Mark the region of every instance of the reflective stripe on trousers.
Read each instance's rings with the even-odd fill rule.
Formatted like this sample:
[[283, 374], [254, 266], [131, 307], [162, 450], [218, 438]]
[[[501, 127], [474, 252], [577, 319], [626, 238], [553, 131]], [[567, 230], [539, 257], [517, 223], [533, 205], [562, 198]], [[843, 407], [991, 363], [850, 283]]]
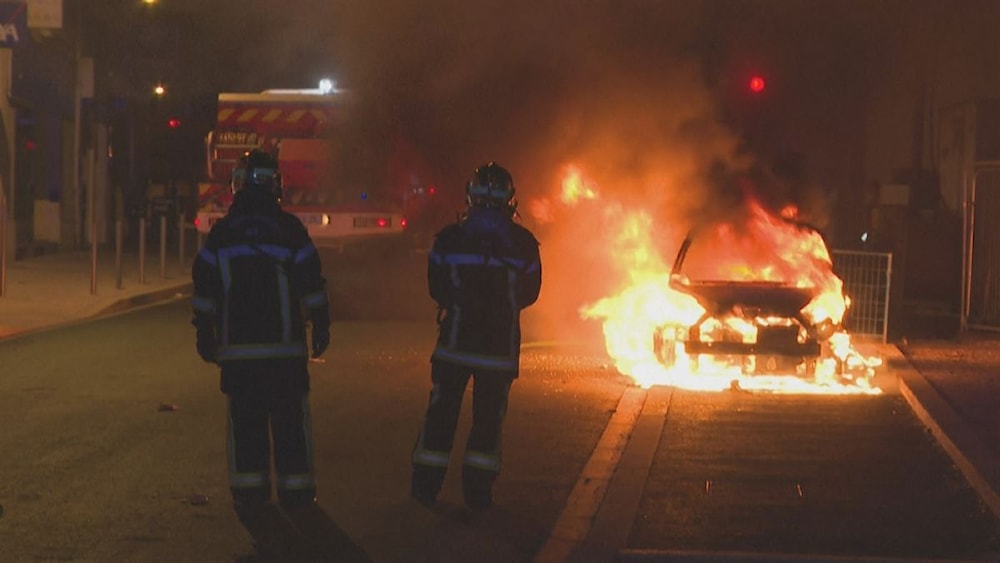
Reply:
[[230, 487], [234, 492], [255, 493], [265, 500], [270, 498], [270, 477], [272, 436], [274, 447], [274, 464], [277, 474], [277, 485], [279, 499], [286, 492], [304, 493], [305, 498], [315, 496], [311, 423], [307, 395], [302, 393], [279, 396], [229, 396], [228, 428], [227, 443]]
[[502, 421], [506, 412], [508, 395], [513, 376], [502, 372], [481, 372], [474, 374], [468, 368], [442, 362], [433, 362], [432, 374], [434, 384], [424, 422], [412, 458], [414, 464], [447, 469], [464, 393], [470, 377], [474, 378], [473, 385], [473, 421], [467, 442], [463, 464], [494, 472], [500, 471]]

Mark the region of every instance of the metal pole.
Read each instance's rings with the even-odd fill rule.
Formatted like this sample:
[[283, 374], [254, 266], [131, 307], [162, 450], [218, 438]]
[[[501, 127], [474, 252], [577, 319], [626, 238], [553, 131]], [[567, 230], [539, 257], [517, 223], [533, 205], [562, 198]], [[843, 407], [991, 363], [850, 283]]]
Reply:
[[136, 131], [135, 132], [136, 110], [135, 103], [131, 101], [128, 102], [129, 112], [129, 141], [128, 145], [129, 149], [128, 156], [128, 185], [129, 189], [135, 189], [136, 185]]
[[166, 278], [166, 249], [167, 243], [166, 239], [167, 237], [166, 216], [164, 213], [160, 218], [160, 278]]
[[[16, 180], [17, 167], [11, 166], [8, 175], [0, 180], [0, 194], [6, 194], [7, 199], [6, 208], [11, 215], [4, 217], [6, 225], [4, 248], [8, 245], [16, 249], [18, 236], [16, 204], [17, 199]], [[0, 91], [6, 96], [10, 94], [12, 89], [13, 49], [9, 47], [0, 48]], [[3, 106], [6, 111], [5, 125], [13, 127], [13, 123], [17, 121], [17, 111], [5, 100]], [[6, 153], [3, 158], [14, 159], [14, 150], [9, 147], [13, 145], [10, 140], [14, 138], [9, 136], [7, 130], [0, 130], [0, 133], [9, 141], [4, 145]], [[4, 295], [1, 287], [0, 289], [0, 295]]]
[[968, 307], [967, 306], [968, 264], [969, 242], [969, 204], [970, 190], [968, 173], [964, 172], [962, 182], [962, 200], [961, 204], [962, 216], [962, 254], [960, 296], [959, 319], [959, 332], [965, 332], [966, 328]]
[[145, 283], [145, 269], [146, 237], [145, 233], [146, 229], [146, 221], [144, 217], [141, 217], [139, 225], [139, 279], [140, 285]]
[[90, 223], [89, 233], [91, 244], [91, 284], [90, 291], [91, 295], [97, 295], [97, 261], [98, 255], [97, 236], [96, 238], [97, 230], [95, 221]]
[[116, 289], [122, 289], [122, 268], [123, 236], [122, 219], [117, 219], [115, 226], [115, 257], [116, 279]]
[[974, 250], [975, 236], [975, 227], [976, 186], [981, 169], [973, 169], [972, 181], [965, 194], [963, 216], [964, 221], [963, 228], [963, 277], [960, 319], [960, 332], [966, 332], [968, 328], [968, 318], [971, 311], [972, 277], [972, 258]]
[[884, 307], [882, 313], [884, 321], [882, 324], [882, 343], [884, 344], [888, 342], [888, 322], [890, 306], [889, 302], [891, 294], [892, 268], [893, 255], [890, 251], [887, 256], [886, 269], [886, 288], [884, 296]]
[[74, 42], [74, 63], [73, 126], [72, 169], [72, 184], [74, 231], [74, 237], [76, 244], [76, 248], [81, 248], [82, 228], [80, 181], [81, 116], [81, 98], [82, 90], [81, 77], [82, 51], [82, 2], [76, 6], [76, 26]]
[[7, 221], [6, 198], [1, 188], [0, 191], [0, 298], [5, 295], [6, 280], [7, 240], [6, 242]]
[[178, 217], [178, 259], [179, 265], [182, 269], [184, 267], [185, 249], [185, 216], [183, 212], [181, 212]]

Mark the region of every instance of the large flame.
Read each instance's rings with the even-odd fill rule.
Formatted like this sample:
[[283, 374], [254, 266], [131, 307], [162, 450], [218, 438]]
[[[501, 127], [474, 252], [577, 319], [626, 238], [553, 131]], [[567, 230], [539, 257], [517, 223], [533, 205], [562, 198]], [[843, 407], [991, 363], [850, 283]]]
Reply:
[[[851, 343], [850, 336], [838, 328], [851, 303], [835, 273], [825, 242], [815, 230], [799, 228], [794, 222], [770, 214], [758, 202], [750, 200], [744, 213], [739, 218], [714, 224], [692, 272], [684, 273], [708, 280], [778, 283], [807, 291], [813, 297], [801, 315], [815, 326], [827, 327], [822, 356], [798, 367], [795, 375], [773, 375], [753, 363], [761, 359], [744, 354], [740, 356], [687, 355], [681, 335], [701, 319], [706, 310], [693, 295], [671, 288], [671, 269], [661, 257], [662, 237], [680, 229], [654, 225], [650, 211], [641, 209], [628, 210], [619, 204], [605, 204], [615, 210], [613, 225], [609, 269], [618, 271], [626, 281], [620, 292], [579, 308], [583, 319], [601, 320], [606, 348], [617, 369], [641, 386], [666, 385], [695, 390], [718, 390], [733, 389], [796, 393], [881, 393], [873, 383], [874, 371], [881, 361], [859, 353]], [[736, 334], [745, 342], [753, 342], [760, 327], [788, 323], [788, 319], [756, 318], [751, 321], [735, 316], [718, 320], [710, 319], [701, 326], [701, 334]], [[558, 203], [569, 207], [602, 198], [597, 186], [576, 166], [567, 166]], [[552, 213], [552, 201], [531, 206], [533, 214], [542, 221]], [[794, 216], [794, 209], [786, 209], [782, 215]]]

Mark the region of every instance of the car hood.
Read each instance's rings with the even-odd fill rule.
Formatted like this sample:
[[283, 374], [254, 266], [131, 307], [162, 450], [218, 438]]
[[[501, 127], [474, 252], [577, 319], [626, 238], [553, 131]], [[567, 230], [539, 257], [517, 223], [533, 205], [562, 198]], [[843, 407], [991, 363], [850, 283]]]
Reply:
[[795, 286], [778, 282], [742, 281], [690, 281], [678, 276], [671, 276], [670, 281], [671, 288], [692, 296], [709, 313], [716, 316], [725, 314], [737, 306], [755, 311], [756, 315], [766, 316], [797, 317], [802, 309], [812, 301], [818, 292], [816, 288]]

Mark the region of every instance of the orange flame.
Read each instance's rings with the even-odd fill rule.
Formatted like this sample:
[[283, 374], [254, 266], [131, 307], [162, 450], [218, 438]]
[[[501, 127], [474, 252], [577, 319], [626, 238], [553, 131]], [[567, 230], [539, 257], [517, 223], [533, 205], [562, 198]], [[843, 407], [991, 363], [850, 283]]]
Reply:
[[[831, 257], [821, 236], [813, 230], [803, 229], [786, 220], [769, 214], [757, 201], [750, 201], [744, 221], [719, 223], [709, 235], [713, 242], [706, 250], [711, 259], [700, 265], [702, 279], [777, 282], [810, 290], [815, 296], [801, 314], [811, 323], [831, 327], [832, 336], [823, 344], [825, 355], [798, 367], [796, 375], [770, 375], [766, 364], [762, 370], [753, 364], [761, 358], [743, 356], [735, 361], [730, 357], [686, 353], [683, 338], [686, 330], [700, 321], [706, 311], [695, 297], [670, 287], [671, 269], [663, 260], [653, 237], [664, 237], [663, 228], [654, 228], [651, 215], [646, 210], [626, 210], [616, 206], [613, 263], [607, 266], [618, 270], [628, 282], [619, 293], [580, 307], [581, 318], [601, 320], [606, 349], [619, 372], [631, 377], [639, 386], [666, 385], [695, 390], [740, 389], [787, 393], [882, 393], [873, 383], [874, 371], [881, 360], [866, 357], [853, 348], [848, 334], [837, 329], [851, 303], [843, 293], [843, 282], [833, 272]], [[743, 342], [754, 342], [760, 327], [786, 323], [787, 319], [758, 318], [752, 321], [733, 316], [705, 321], [701, 334], [727, 333], [739, 335]], [[559, 201], [568, 207], [600, 198], [600, 192], [579, 167], [569, 166], [563, 178]], [[790, 207], [781, 211], [782, 217], [795, 217], [795, 209]], [[543, 208], [549, 214], [551, 202]]]
[[580, 168], [574, 165], [568, 165], [566, 175], [562, 183], [561, 200], [568, 205], [573, 205], [582, 199], [595, 200], [598, 196], [596, 189], [592, 181], [586, 178]]

